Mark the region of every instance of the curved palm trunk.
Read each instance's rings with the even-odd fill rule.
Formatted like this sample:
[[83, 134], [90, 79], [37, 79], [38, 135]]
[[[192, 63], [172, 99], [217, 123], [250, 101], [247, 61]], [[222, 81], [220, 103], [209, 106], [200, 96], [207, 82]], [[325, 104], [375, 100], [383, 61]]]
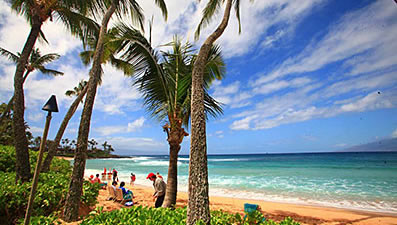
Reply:
[[41, 171], [45, 172], [49, 171], [52, 160], [55, 155], [60, 142], [63, 136], [65, 130], [70, 120], [74, 114], [83, 98], [87, 92], [88, 88], [87, 85], [74, 101], [71, 105], [63, 120], [57, 133], [56, 137], [49, 147], [48, 153], [43, 163]]
[[80, 200], [82, 193], [84, 172], [87, 154], [87, 146], [90, 126], [90, 122], [95, 99], [98, 84], [101, 73], [101, 61], [103, 56], [104, 42], [104, 37], [107, 31], [107, 25], [116, 8], [117, 0], [113, 0], [111, 5], [108, 9], [103, 18], [99, 34], [98, 42], [95, 51], [92, 67], [90, 71], [90, 77], [87, 85], [88, 87], [87, 94], [80, 122], [76, 151], [75, 152], [73, 170], [68, 194], [67, 194], [63, 216], [66, 222], [76, 221], [78, 218], [78, 213], [80, 204]]
[[29, 57], [31, 53], [40, 31], [42, 24], [42, 22], [37, 14], [32, 17], [32, 25], [30, 33], [21, 54], [17, 64], [16, 71], [14, 77], [14, 89], [13, 120], [14, 139], [16, 154], [16, 180], [20, 180], [24, 182], [29, 180], [31, 176], [28, 147], [28, 140], [27, 142], [24, 120], [24, 105], [23, 78], [23, 74]]
[[201, 47], [193, 68], [192, 77], [192, 88], [191, 111], [191, 142], [189, 167], [188, 194], [187, 224], [191, 225], [201, 220], [206, 224], [210, 224], [209, 195], [207, 159], [206, 132], [206, 124], [204, 108], [204, 99], [203, 80], [204, 70], [212, 44], [221, 36], [227, 26], [230, 15], [232, 0], [227, 0], [226, 6], [223, 18], [221, 23], [215, 31], [209, 36]]
[[167, 181], [167, 185], [165, 198], [164, 202], [163, 207], [171, 207], [171, 208], [175, 207], [177, 196], [177, 183], [178, 185], [177, 176], [177, 170], [178, 154], [181, 147], [179, 144], [173, 144], [169, 143], [170, 147], [169, 164]]

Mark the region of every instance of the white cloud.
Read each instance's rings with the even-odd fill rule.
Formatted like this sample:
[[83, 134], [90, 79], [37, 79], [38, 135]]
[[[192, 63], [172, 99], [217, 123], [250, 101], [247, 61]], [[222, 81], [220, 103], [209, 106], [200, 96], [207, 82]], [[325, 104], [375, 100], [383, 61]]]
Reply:
[[393, 138], [397, 138], [397, 129], [396, 129], [392, 132], [391, 137]]
[[27, 115], [27, 118], [32, 121], [37, 122], [43, 120], [44, 122], [44, 114], [42, 113], [31, 113]]
[[163, 153], [167, 153], [167, 146], [166, 142], [160, 142], [155, 140], [151, 138], [133, 137], [105, 137], [103, 138], [94, 138], [100, 143], [107, 141], [115, 150], [116, 154], [144, 154]]
[[127, 131], [129, 132], [133, 132], [143, 127], [145, 119], [143, 118], [145, 117], [141, 117], [136, 120], [130, 123], [128, 123], [128, 127]]
[[393, 102], [389, 99], [384, 97], [376, 92], [374, 92], [355, 102], [347, 104], [341, 106], [341, 110], [345, 112], [349, 112], [353, 111], [358, 112], [383, 108], [389, 108], [393, 107]]
[[370, 6], [346, 15], [333, 26], [329, 29], [327, 34], [319, 41], [313, 40], [299, 55], [289, 58], [273, 71], [269, 74], [258, 79], [256, 83], [261, 84], [291, 74], [309, 72], [317, 70], [331, 63], [339, 61], [353, 56], [360, 55], [357, 59], [348, 61], [346, 64], [350, 66], [353, 74], [363, 73], [397, 64], [392, 59], [396, 57], [397, 53], [391, 49], [396, 45], [394, 38], [397, 34], [397, 23], [392, 22], [397, 19], [395, 12], [387, 1], [376, 1]]
[[134, 132], [138, 130], [143, 127], [145, 119], [143, 118], [145, 117], [140, 117], [134, 121], [127, 124], [127, 126], [122, 125], [118, 126], [103, 126], [94, 128], [94, 130], [103, 136], [108, 136], [108, 135], [124, 133], [130, 132]]
[[97, 132], [98, 132], [103, 136], [107, 136], [113, 134], [122, 133], [126, 131], [126, 127], [124, 126], [104, 126], [100, 127], [97, 127], [93, 129]]

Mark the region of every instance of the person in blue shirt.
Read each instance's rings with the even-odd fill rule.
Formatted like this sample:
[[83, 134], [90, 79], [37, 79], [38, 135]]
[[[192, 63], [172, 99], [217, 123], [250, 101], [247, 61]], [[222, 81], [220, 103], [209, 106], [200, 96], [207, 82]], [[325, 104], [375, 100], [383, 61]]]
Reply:
[[131, 199], [132, 201], [133, 195], [132, 191], [131, 191], [124, 187], [125, 186], [125, 182], [121, 182], [119, 188], [122, 190], [123, 194], [123, 198], [127, 200], [127, 199]]

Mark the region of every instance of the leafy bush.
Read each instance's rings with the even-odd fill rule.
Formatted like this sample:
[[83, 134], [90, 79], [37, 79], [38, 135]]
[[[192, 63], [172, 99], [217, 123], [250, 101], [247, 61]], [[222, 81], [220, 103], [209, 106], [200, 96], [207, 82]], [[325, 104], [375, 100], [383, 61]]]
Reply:
[[[36, 218], [31, 222], [35, 221], [40, 224], [51, 224], [52, 217], [46, 218], [50, 214], [54, 215], [54, 212], [60, 211], [63, 206], [69, 187], [71, 172], [70, 162], [62, 159], [54, 158], [49, 172], [40, 174], [32, 212], [32, 218]], [[7, 221], [10, 223], [16, 223], [17, 220], [23, 218], [27, 207], [32, 182], [19, 183], [15, 184], [15, 179], [16, 175], [14, 171], [15, 169], [15, 151], [13, 147], [0, 146], [0, 221]], [[81, 202], [87, 206], [91, 206], [95, 204], [99, 191], [99, 185], [85, 182], [83, 188], [83, 194]], [[32, 164], [32, 168], [35, 168], [36, 161], [38, 153], [31, 151], [30, 154]]]
[[[91, 213], [90, 217], [84, 220], [80, 225], [109, 224], [134, 224], [155, 225], [172, 224], [179, 225], [186, 224], [186, 208], [179, 208], [172, 210], [165, 208], [153, 208], [140, 206], [136, 207], [134, 207], [121, 209], [103, 213], [101, 207]], [[211, 224], [218, 225], [228, 224], [243, 225], [259, 224], [268, 225], [298, 225], [300, 224], [287, 217], [286, 219], [278, 223], [271, 220], [265, 220], [262, 214], [258, 211], [248, 214], [244, 217], [237, 213], [233, 214], [221, 211], [211, 211]], [[205, 224], [200, 222], [199, 222], [196, 224]]]
[[13, 147], [0, 145], [0, 171], [5, 172], [15, 172], [15, 151]]

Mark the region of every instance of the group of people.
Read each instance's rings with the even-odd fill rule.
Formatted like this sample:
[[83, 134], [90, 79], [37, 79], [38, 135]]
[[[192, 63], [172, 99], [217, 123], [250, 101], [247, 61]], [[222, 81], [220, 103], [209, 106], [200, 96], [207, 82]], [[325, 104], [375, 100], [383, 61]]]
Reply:
[[[154, 191], [153, 196], [153, 200], [155, 200], [155, 208], [161, 207], [163, 203], [165, 197], [166, 189], [166, 184], [163, 179], [163, 178], [158, 172], [155, 174], [151, 172], [147, 175], [146, 179], [148, 179], [153, 182]], [[120, 183], [119, 187], [117, 187], [119, 180], [117, 174], [118, 173], [116, 169], [113, 169], [112, 173], [112, 185], [108, 188], [113, 188], [116, 192], [118, 188], [122, 190], [123, 196], [123, 197], [127, 202], [128, 203], [128, 200], [132, 200], [134, 196], [132, 191], [127, 189], [125, 186], [125, 182], [124, 181], [120, 182]], [[99, 183], [105, 190], [107, 185], [107, 183], [106, 182], [102, 183], [99, 177], [99, 173], [98, 175], [97, 173], [95, 179], [93, 175], [91, 175], [89, 179], [91, 183]], [[131, 173], [130, 180], [130, 185], [133, 186], [136, 180], [136, 175], [133, 173]], [[106, 179], [106, 169], [105, 167], [103, 175], [104, 179]], [[111, 171], [110, 168], [109, 171]], [[108, 178], [110, 178], [109, 175]]]

